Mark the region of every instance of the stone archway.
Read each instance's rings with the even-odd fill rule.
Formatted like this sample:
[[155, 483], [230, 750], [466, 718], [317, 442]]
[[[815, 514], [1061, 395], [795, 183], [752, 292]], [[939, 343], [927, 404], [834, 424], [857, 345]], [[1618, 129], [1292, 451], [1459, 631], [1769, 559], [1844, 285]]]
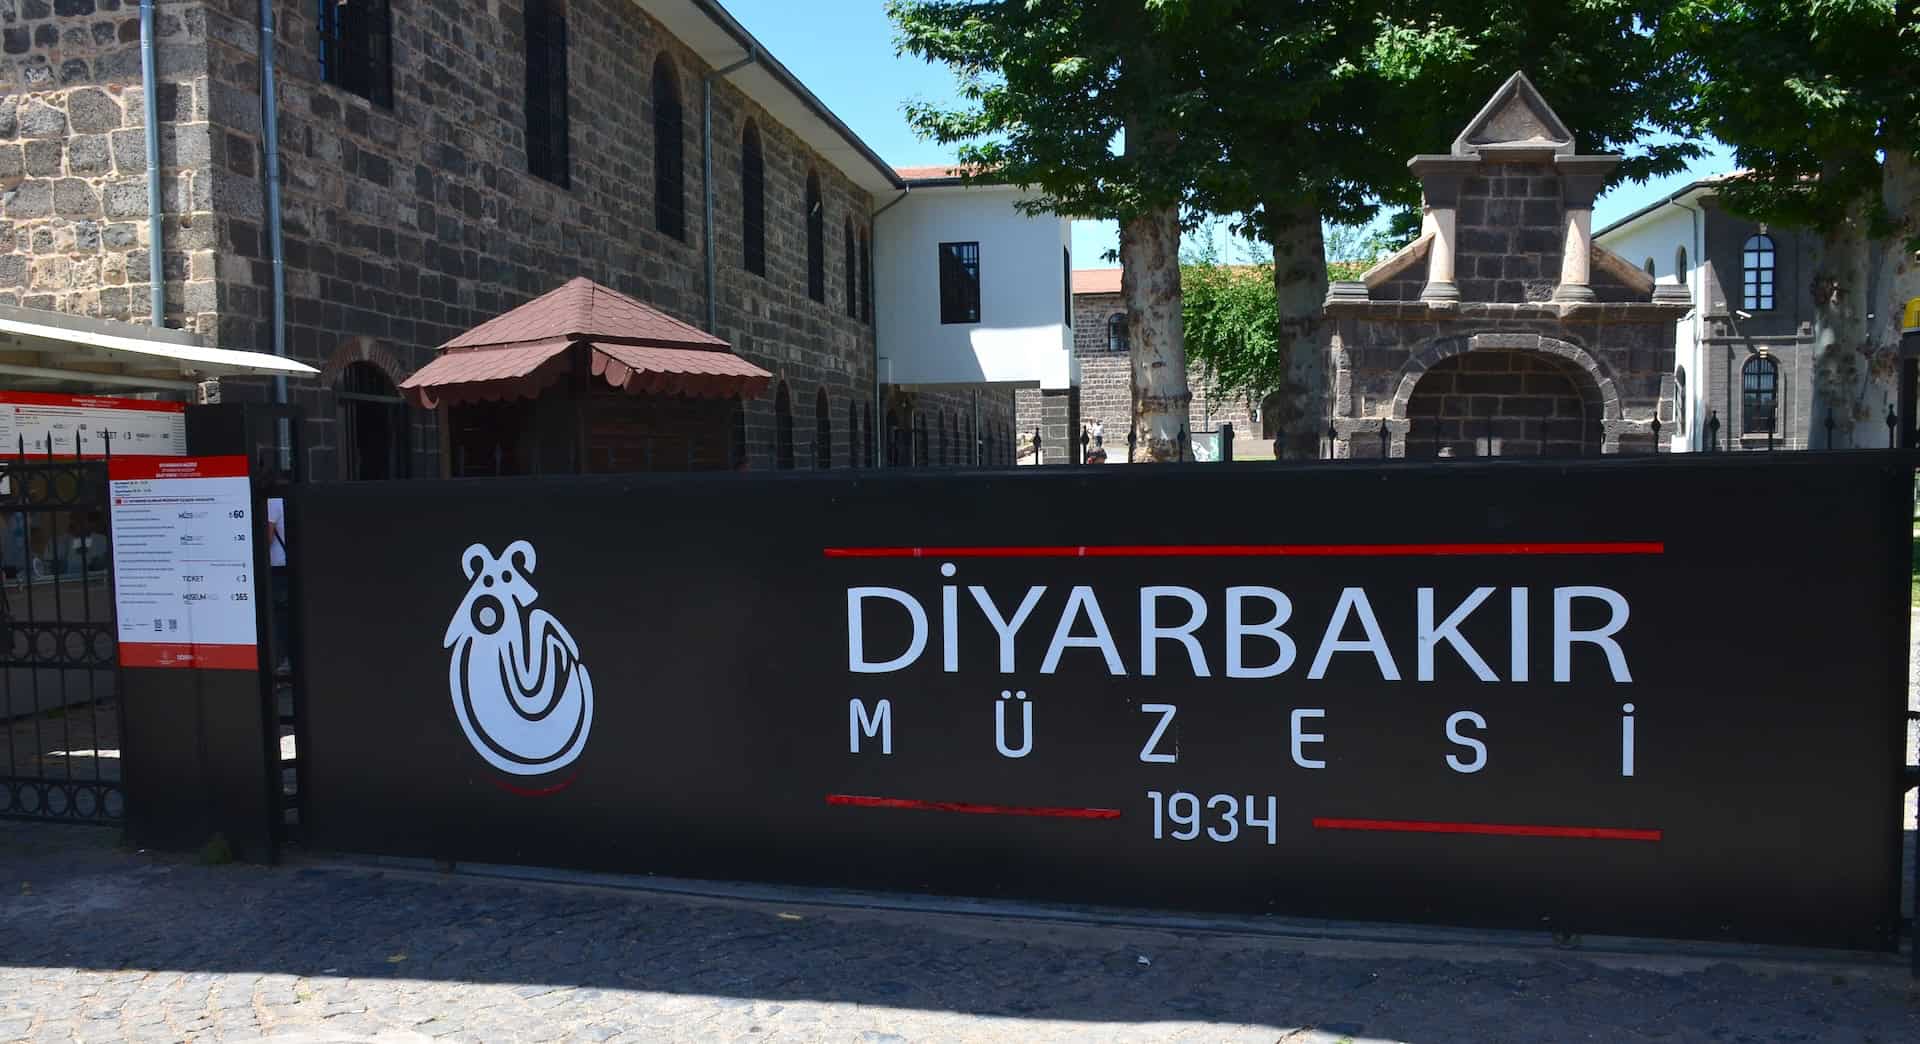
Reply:
[[1391, 407], [1393, 455], [1411, 457], [1504, 455], [1517, 456], [1571, 456], [1618, 452], [1621, 409], [1614, 379], [1592, 355], [1572, 343], [1536, 334], [1487, 333], [1436, 341], [1402, 368]]

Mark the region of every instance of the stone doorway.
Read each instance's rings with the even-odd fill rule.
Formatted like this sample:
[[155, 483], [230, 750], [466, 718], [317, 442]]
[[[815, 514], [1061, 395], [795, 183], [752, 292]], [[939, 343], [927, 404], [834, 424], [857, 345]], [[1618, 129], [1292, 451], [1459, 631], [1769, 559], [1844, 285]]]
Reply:
[[1454, 355], [1433, 365], [1420, 377], [1406, 405], [1406, 455], [1410, 458], [1498, 456], [1576, 456], [1600, 454], [1602, 446], [1602, 395], [1590, 375], [1571, 362], [1543, 352], [1520, 350], [1477, 350]]

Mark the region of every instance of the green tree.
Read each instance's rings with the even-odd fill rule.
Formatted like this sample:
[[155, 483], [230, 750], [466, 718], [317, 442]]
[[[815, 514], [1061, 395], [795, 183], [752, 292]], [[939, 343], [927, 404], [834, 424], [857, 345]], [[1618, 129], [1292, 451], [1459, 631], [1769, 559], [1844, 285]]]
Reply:
[[1911, 0], [1685, 0], [1663, 34], [1671, 53], [1688, 63], [1699, 84], [1684, 112], [1696, 129], [1730, 144], [1745, 175], [1719, 188], [1728, 208], [1756, 219], [1814, 230], [1820, 241], [1810, 286], [1814, 300], [1814, 444], [1824, 445], [1825, 418], [1833, 416], [1835, 447], [1880, 445], [1884, 414], [1895, 395], [1901, 304], [1920, 293], [1914, 254], [1920, 243], [1920, 8]]
[[1197, 186], [1195, 204], [1212, 212], [1246, 214], [1243, 232], [1270, 244], [1285, 378], [1268, 399], [1265, 414], [1285, 431], [1284, 448], [1291, 455], [1313, 456], [1325, 421], [1327, 331], [1320, 320], [1329, 264], [1322, 226], [1366, 225], [1385, 208], [1406, 216], [1394, 226], [1405, 233], [1417, 219], [1420, 188], [1404, 166], [1410, 155], [1440, 151], [1513, 71], [1524, 69], [1574, 131], [1581, 152], [1627, 152], [1614, 178], [1636, 179], [1678, 171], [1700, 150], [1684, 140], [1642, 146], [1648, 131], [1679, 127], [1673, 108], [1686, 91], [1685, 65], [1658, 47], [1654, 31], [1671, 1], [1577, 0], [1549, 5], [1526, 0], [1324, 0], [1316, 3], [1248, 5], [1209, 54], [1228, 75], [1210, 80], [1206, 125], [1195, 132], [1213, 145], [1218, 159]]
[[909, 105], [907, 118], [922, 134], [955, 147], [964, 170], [1035, 190], [1028, 210], [1118, 221], [1132, 361], [1135, 420], [1144, 459], [1163, 461], [1185, 455], [1175, 442], [1188, 417], [1179, 260], [1180, 238], [1197, 166], [1208, 160], [1191, 133], [1208, 93], [1200, 57], [1225, 19], [1248, 0], [888, 0], [900, 50], [950, 66], [958, 76], [959, 106]]

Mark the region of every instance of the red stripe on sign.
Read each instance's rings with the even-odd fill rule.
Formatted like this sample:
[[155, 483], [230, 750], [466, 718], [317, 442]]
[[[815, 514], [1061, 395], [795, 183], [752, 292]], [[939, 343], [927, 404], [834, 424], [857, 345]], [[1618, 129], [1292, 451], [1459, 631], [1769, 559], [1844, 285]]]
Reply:
[[1462, 834], [1532, 837], [1620, 840], [1659, 842], [1663, 837], [1663, 831], [1653, 830], [1598, 827], [1415, 821], [1333, 818], [1313, 818], [1312, 825], [1317, 830], [1337, 830]]
[[1665, 550], [1663, 542], [1617, 541], [1607, 542], [1375, 544], [1216, 545], [1001, 546], [997, 547], [829, 547], [822, 550], [826, 558], [1180, 558], [1203, 557], [1406, 557], [1594, 555], [1661, 555]]
[[1020, 806], [936, 801], [839, 794], [830, 794], [825, 797], [826, 804], [839, 806], [934, 811], [980, 815], [1003, 815], [1079, 819], [1118, 819], [1121, 814], [1118, 809]]
[[145, 643], [123, 642], [117, 647], [120, 667], [231, 670], [258, 670], [258, 648], [251, 644], [168, 643]]

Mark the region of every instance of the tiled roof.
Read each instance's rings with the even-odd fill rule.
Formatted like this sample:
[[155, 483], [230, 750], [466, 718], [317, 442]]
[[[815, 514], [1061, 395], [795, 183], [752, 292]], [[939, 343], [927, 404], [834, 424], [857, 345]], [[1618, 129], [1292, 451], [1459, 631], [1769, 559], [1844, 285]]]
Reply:
[[567, 368], [555, 362], [577, 345], [589, 349], [593, 374], [628, 392], [679, 395], [696, 398], [763, 395], [773, 375], [732, 353], [724, 341], [638, 301], [579, 277], [443, 344], [436, 358], [400, 384], [419, 405], [536, 397]]
[[1101, 269], [1077, 269], [1072, 272], [1072, 293], [1076, 295], [1089, 294], [1117, 294], [1121, 292], [1122, 268], [1103, 268]]
[[578, 276], [555, 289], [463, 333], [440, 347], [444, 350], [559, 338], [580, 339], [617, 339], [629, 343], [726, 351], [730, 347], [725, 341], [636, 300]]

